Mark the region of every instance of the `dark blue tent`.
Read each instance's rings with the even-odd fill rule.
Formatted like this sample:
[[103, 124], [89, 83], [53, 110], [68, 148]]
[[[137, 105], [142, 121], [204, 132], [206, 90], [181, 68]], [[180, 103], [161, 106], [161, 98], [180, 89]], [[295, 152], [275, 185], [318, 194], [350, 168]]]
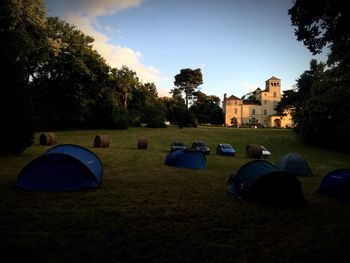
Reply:
[[298, 153], [288, 153], [281, 157], [276, 163], [276, 168], [282, 171], [283, 171], [294, 174], [298, 176], [311, 176], [313, 175], [311, 170], [308, 164], [304, 158], [303, 157], [303, 156]]
[[194, 169], [202, 169], [206, 168], [206, 160], [204, 154], [199, 151], [200, 150], [194, 150], [186, 149], [184, 150], [176, 150], [168, 154], [166, 158], [165, 163], [167, 165], [185, 168]]
[[318, 193], [327, 195], [328, 196], [344, 202], [350, 202], [350, 169], [337, 169], [328, 173], [322, 180], [320, 186], [318, 190]]
[[264, 160], [255, 160], [242, 165], [233, 179], [233, 184], [231, 188], [231, 192], [238, 196], [240, 196], [247, 200], [264, 205], [287, 207], [294, 207], [303, 206], [305, 203], [305, 199], [302, 192], [302, 188], [300, 183], [296, 176], [279, 170], [272, 164]]
[[62, 145], [59, 145], [50, 149], [45, 153], [25, 166], [21, 171], [18, 177], [17, 186], [21, 188], [33, 191], [70, 191], [88, 188], [98, 187], [102, 180], [103, 172], [102, 164], [99, 158], [91, 151], [83, 147], [70, 144], [66, 144]]

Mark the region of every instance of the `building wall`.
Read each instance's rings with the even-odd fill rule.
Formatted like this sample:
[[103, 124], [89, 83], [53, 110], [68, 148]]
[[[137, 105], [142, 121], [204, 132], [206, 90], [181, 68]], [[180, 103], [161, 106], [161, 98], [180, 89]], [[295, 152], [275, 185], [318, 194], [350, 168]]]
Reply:
[[261, 109], [263, 108], [259, 105], [251, 105], [243, 104], [242, 117], [242, 123], [245, 124], [249, 124], [252, 120], [253, 119], [257, 120], [260, 124], [262, 120]]
[[258, 121], [259, 124], [270, 127], [275, 127], [277, 123], [282, 127], [290, 126], [289, 127], [293, 126], [292, 119], [290, 115], [282, 117], [278, 116], [275, 116], [276, 114], [275, 108], [281, 99], [281, 81], [276, 78], [269, 78], [265, 83], [265, 90], [261, 91], [258, 88], [259, 93], [257, 94], [256, 99], [260, 101], [261, 105], [251, 104], [243, 104], [243, 100], [235, 98], [224, 98], [225, 125], [231, 126], [231, 119], [236, 116], [237, 120], [237, 125], [249, 124], [253, 118]]
[[269, 124], [270, 127], [279, 128], [290, 128], [294, 127], [294, 122], [290, 113], [285, 113], [288, 115], [284, 116], [276, 116], [278, 115], [272, 116], [270, 117]]
[[226, 100], [225, 109], [225, 123], [227, 126], [231, 126], [231, 119], [234, 117], [238, 118], [237, 119], [238, 125], [242, 125], [241, 121], [242, 111], [242, 100], [238, 100], [228, 99]]

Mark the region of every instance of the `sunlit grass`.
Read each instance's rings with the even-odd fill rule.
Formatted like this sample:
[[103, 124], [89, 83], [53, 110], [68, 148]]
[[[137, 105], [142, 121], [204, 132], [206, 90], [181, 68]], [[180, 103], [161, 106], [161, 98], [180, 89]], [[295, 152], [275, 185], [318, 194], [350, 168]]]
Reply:
[[[350, 156], [305, 145], [291, 130], [208, 128], [188, 128], [180, 129], [172, 127], [167, 129], [134, 128], [126, 130], [71, 131], [55, 132], [60, 143], [73, 143], [87, 147], [101, 158], [104, 170], [103, 182], [100, 188], [94, 190], [60, 193], [27, 192], [13, 187], [19, 172], [27, 163], [45, 152], [49, 148], [38, 144], [40, 134], [36, 134], [36, 143], [20, 156], [10, 156], [0, 159], [0, 246], [3, 262], [13, 261], [24, 262], [32, 261], [39, 262], [116, 262], [120, 261], [157, 262], [254, 262], [258, 261], [271, 262], [308, 262], [347, 261], [350, 254], [350, 205], [340, 203], [315, 193], [323, 176], [334, 168], [349, 167]], [[308, 204], [306, 208], [297, 210], [262, 207], [235, 198], [228, 193], [227, 176], [236, 172], [241, 165], [249, 161], [245, 156], [244, 149], [248, 143], [258, 143], [269, 149], [273, 155], [270, 160], [273, 164], [284, 154], [292, 151], [301, 153], [309, 163], [316, 176], [309, 178], [300, 178]], [[207, 170], [190, 170], [165, 166], [164, 160], [170, 149], [170, 143], [176, 139], [182, 139], [188, 147], [195, 140], [205, 140], [212, 151], [207, 158]], [[236, 150], [236, 157], [225, 157], [214, 154], [216, 145], [223, 142], [231, 144]], [[106, 149], [92, 148], [94, 137], [98, 134], [109, 134], [112, 144]], [[137, 150], [137, 139], [148, 137], [148, 150]]]

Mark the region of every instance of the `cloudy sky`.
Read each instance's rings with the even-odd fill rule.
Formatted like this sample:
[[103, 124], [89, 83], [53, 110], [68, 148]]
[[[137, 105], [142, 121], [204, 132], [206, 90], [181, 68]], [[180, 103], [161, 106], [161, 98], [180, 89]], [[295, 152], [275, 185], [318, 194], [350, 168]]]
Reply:
[[138, 76], [145, 82], [154, 82], [157, 86], [159, 95], [167, 95], [173, 85], [174, 77], [183, 68], [202, 68], [204, 84], [200, 86], [201, 91], [209, 95], [216, 95], [222, 99], [224, 94], [240, 96], [258, 87], [264, 87], [265, 80], [273, 76], [282, 79], [282, 89], [290, 89], [300, 75], [309, 68], [309, 63], [312, 58], [324, 61], [324, 55], [313, 57], [303, 44], [297, 41], [287, 11], [292, 5], [292, 0], [151, 0], [45, 0], [49, 16], [57, 16], [74, 25], [88, 35], [93, 36], [95, 40], [94, 47], [107, 61], [113, 67], [120, 67], [126, 65], [136, 71]]

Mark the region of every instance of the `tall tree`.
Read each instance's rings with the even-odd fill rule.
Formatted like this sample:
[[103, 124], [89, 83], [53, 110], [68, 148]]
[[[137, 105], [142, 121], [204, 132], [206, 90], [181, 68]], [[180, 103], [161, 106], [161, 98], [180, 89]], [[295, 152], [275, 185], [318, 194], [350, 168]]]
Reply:
[[295, 28], [295, 33], [299, 41], [303, 41], [304, 45], [314, 54], [320, 53], [327, 45], [330, 49], [330, 53], [328, 58], [331, 65], [338, 62], [349, 65], [350, 61], [350, 12], [346, 1], [340, 0], [321, 0], [317, 1], [309, 0], [296, 0], [293, 7], [289, 10], [289, 14], [291, 17], [292, 24]]
[[345, 1], [337, 0], [332, 1], [322, 0], [316, 2], [309, 0], [296, 0], [293, 7], [289, 11], [293, 26], [295, 26], [295, 33], [299, 41], [303, 41], [307, 48], [314, 54], [320, 53], [324, 47], [329, 47], [330, 51], [327, 62], [329, 67], [325, 71], [325, 66], [314, 62], [311, 63], [310, 70], [301, 75], [297, 85], [298, 89], [296, 93], [290, 92], [288, 99], [293, 102], [295, 109], [294, 116], [298, 126], [298, 130], [306, 141], [312, 142], [321, 146], [325, 146], [344, 151], [350, 151], [350, 140], [348, 134], [350, 134], [350, 108], [346, 106], [350, 98], [350, 13]]
[[132, 70], [126, 66], [122, 66], [122, 68], [120, 69], [114, 68], [111, 70], [110, 79], [110, 85], [114, 90], [120, 94], [120, 99], [125, 111], [128, 111], [128, 104], [131, 99], [132, 91], [132, 90], [137, 88], [140, 85], [140, 81], [135, 71]]
[[185, 69], [181, 69], [179, 74], [176, 75], [175, 78], [174, 84], [180, 91], [185, 93], [185, 102], [187, 109], [189, 105], [189, 101], [193, 100], [195, 93], [200, 85], [203, 84], [203, 79], [201, 71], [202, 70], [198, 68], [194, 70], [187, 68]]
[[1, 81], [0, 90], [0, 116], [2, 128], [0, 130], [0, 154], [5, 154], [10, 153], [19, 154], [28, 146], [32, 144], [33, 140], [33, 125], [31, 119], [32, 114], [30, 103], [31, 102], [28, 90], [30, 84], [31, 78], [38, 66], [42, 65], [43, 58], [49, 48], [44, 32], [46, 28], [45, 9], [43, 1], [37, 0], [5, 0], [0, 2], [0, 77]]
[[166, 111], [164, 103], [158, 97], [158, 93], [156, 87], [154, 83], [147, 83], [143, 84], [139, 84], [136, 88], [132, 90], [132, 99], [129, 105], [129, 114], [132, 122], [136, 125], [143, 123], [147, 123], [149, 127], [164, 127], [165, 123], [164, 122], [166, 118]]
[[305, 109], [305, 104], [308, 99], [312, 96], [312, 87], [317, 80], [324, 78], [325, 66], [324, 62], [319, 63], [313, 59], [310, 63], [310, 69], [306, 71], [296, 80], [297, 82], [295, 89], [285, 91], [279, 104], [277, 105], [276, 110], [279, 114], [283, 115], [286, 110], [290, 110], [293, 115], [295, 122], [301, 122], [298, 118], [298, 114]]
[[170, 122], [174, 124], [178, 124], [181, 118], [181, 116], [187, 109], [185, 104], [185, 100], [183, 99], [181, 90], [177, 88], [175, 88], [171, 90], [172, 97], [170, 98], [166, 98], [168, 97], [163, 98], [163, 101], [166, 107], [167, 111], [167, 118]]
[[205, 93], [198, 91], [196, 94], [197, 99], [194, 103], [190, 108], [191, 110], [195, 115], [198, 120], [199, 124], [200, 123], [222, 124], [224, 122], [222, 109], [220, 106], [220, 98], [214, 95], [209, 95], [208, 97]]
[[108, 72], [109, 68], [103, 58], [92, 48], [93, 38], [84, 34], [79, 30], [73, 26], [55, 17], [51, 17], [47, 19], [47, 26], [46, 35], [50, 42], [52, 47], [45, 63], [36, 69], [32, 83], [32, 93], [36, 103], [36, 112], [38, 127], [42, 129], [46, 129], [88, 126], [87, 122], [91, 117], [95, 101], [102, 92], [108, 78]]

